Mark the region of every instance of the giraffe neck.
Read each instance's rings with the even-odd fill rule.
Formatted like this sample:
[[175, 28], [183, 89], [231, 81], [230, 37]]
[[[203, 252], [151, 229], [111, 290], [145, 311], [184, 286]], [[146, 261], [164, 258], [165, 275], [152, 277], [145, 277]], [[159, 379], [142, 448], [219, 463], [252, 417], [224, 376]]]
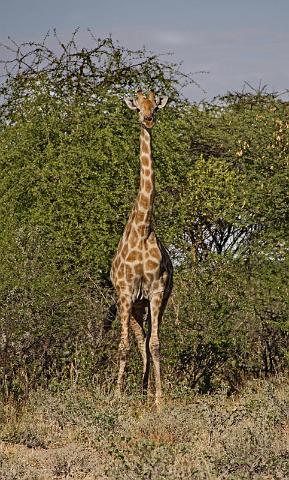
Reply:
[[139, 217], [143, 217], [142, 222], [148, 226], [150, 225], [152, 214], [154, 198], [154, 180], [153, 163], [151, 149], [151, 136], [149, 131], [143, 127], [141, 127], [140, 142], [140, 182], [138, 194], [136, 200], [135, 209], [139, 212], [144, 214]]
[[143, 127], [141, 127], [140, 142], [140, 181], [139, 190], [132, 210], [124, 231], [123, 238], [127, 240], [132, 234], [134, 243], [136, 239], [141, 240], [145, 240], [150, 234], [152, 230], [152, 226], [151, 224], [154, 198], [154, 176], [152, 164], [151, 143], [151, 137], [149, 131]]

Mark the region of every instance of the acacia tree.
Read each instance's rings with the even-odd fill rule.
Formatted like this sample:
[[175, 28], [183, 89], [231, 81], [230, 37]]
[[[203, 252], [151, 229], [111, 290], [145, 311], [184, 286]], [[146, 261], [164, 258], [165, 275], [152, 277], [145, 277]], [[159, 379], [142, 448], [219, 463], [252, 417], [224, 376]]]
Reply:
[[78, 99], [83, 103], [95, 106], [102, 101], [104, 96], [119, 94], [123, 97], [124, 93], [150, 89], [166, 91], [173, 100], [178, 100], [180, 89], [190, 83], [196, 83], [192, 77], [180, 71], [178, 64], [162, 60], [161, 56], [148, 51], [144, 48], [135, 51], [125, 48], [109, 37], [103, 39], [97, 38], [89, 31], [92, 48], [79, 47], [77, 40], [78, 29], [73, 34], [71, 40], [66, 43], [62, 42], [54, 30], [53, 43], [49, 34], [45, 36], [42, 42], [27, 42], [19, 44], [10, 39], [10, 44], [3, 46], [8, 54], [8, 59], [2, 61], [6, 79], [0, 90], [2, 100], [1, 115], [10, 119], [14, 112], [19, 113], [20, 104], [28, 97], [33, 98], [41, 93], [52, 97], [56, 97], [64, 104], [70, 104]]
[[[138, 164], [137, 122], [131, 119], [122, 104], [123, 97], [141, 88], [160, 90], [165, 93], [176, 103], [180, 101], [177, 87], [183, 82], [191, 81], [188, 76], [181, 73], [174, 64], [163, 62], [160, 57], [145, 50], [133, 51], [124, 48], [110, 38], [101, 39], [91, 38], [95, 45], [90, 49], [77, 47], [77, 32], [66, 45], [57, 39], [57, 50], [49, 48], [49, 36], [41, 43], [11, 44], [8, 49], [12, 57], [4, 62], [7, 77], [0, 89], [1, 101], [0, 111], [1, 115], [0, 154], [1, 172], [0, 187], [1, 197], [0, 206], [2, 225], [0, 237], [1, 259], [1, 331], [3, 335], [2, 354], [2, 391], [23, 391], [38, 382], [69, 375], [71, 371], [88, 371], [91, 365], [93, 377], [106, 353], [105, 345], [99, 348], [102, 319], [110, 294], [107, 288], [110, 261], [135, 193]], [[109, 356], [115, 351], [110, 347]]]
[[[171, 173], [171, 185], [167, 185], [169, 196], [163, 192], [159, 199], [165, 198], [163, 216], [171, 195], [175, 210], [170, 222], [179, 226], [180, 242], [190, 253], [193, 247], [199, 259], [208, 252], [239, 254], [244, 254], [253, 247], [255, 241], [275, 235], [279, 236], [279, 243], [287, 242], [286, 228], [288, 215], [288, 198], [286, 192], [286, 185], [288, 177], [288, 147], [289, 135], [287, 118], [288, 110], [286, 102], [282, 102], [276, 94], [259, 93], [230, 96], [217, 103], [199, 109], [194, 106], [183, 108], [181, 117], [176, 119], [169, 132], [167, 124], [163, 125], [167, 137], [172, 138], [174, 127], [179, 134], [182, 151], [177, 150], [177, 158], [169, 150], [161, 152], [163, 157], [172, 159], [174, 179]], [[178, 178], [182, 178], [182, 183], [177, 186]], [[162, 174], [166, 178], [165, 165]]]

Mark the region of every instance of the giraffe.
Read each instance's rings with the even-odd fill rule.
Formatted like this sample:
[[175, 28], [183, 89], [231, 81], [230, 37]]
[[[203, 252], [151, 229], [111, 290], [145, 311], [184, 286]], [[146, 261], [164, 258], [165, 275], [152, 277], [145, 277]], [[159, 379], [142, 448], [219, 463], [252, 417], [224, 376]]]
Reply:
[[153, 163], [151, 149], [151, 129], [155, 123], [155, 112], [166, 105], [168, 97], [158, 97], [152, 90], [146, 97], [140, 92], [133, 98], [124, 99], [130, 109], [138, 111], [139, 120], [141, 124], [140, 141], [140, 181], [139, 190], [112, 263], [111, 272], [111, 280], [118, 296], [117, 309], [120, 317], [121, 327], [121, 336], [119, 346], [119, 368], [115, 396], [120, 397], [123, 389], [125, 370], [129, 348], [129, 326], [134, 333], [143, 363], [143, 375], [142, 384], [143, 394], [147, 393], [151, 359], [154, 367], [155, 389], [155, 406], [160, 407], [162, 400], [159, 345], [159, 326], [168, 300], [172, 290], [173, 267], [168, 253], [154, 232], [152, 224], [152, 213], [155, 193], [154, 182]]

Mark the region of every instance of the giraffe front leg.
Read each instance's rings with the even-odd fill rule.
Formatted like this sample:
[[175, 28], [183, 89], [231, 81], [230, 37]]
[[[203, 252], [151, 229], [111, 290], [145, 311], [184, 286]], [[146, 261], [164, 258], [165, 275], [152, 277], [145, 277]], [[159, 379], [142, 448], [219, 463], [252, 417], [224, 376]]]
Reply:
[[143, 362], [142, 391], [143, 395], [147, 395], [150, 388], [150, 369], [151, 357], [149, 348], [150, 330], [151, 323], [150, 318], [150, 308], [148, 308], [146, 321], [147, 325], [147, 334], [144, 329], [144, 324], [146, 313], [146, 309], [145, 305], [138, 306], [134, 305], [132, 309], [131, 324]]
[[115, 393], [115, 398], [120, 398], [123, 392], [125, 369], [128, 355], [129, 351], [129, 332], [130, 310], [130, 300], [126, 297], [120, 297], [119, 302], [119, 308], [121, 327], [121, 337], [119, 345], [119, 367], [117, 383]]
[[161, 382], [160, 361], [159, 338], [159, 327], [161, 307], [163, 295], [163, 292], [152, 295], [150, 302], [151, 320], [151, 334], [149, 342], [149, 347], [153, 363], [155, 380], [155, 401], [157, 409], [160, 409], [162, 402], [162, 387]]

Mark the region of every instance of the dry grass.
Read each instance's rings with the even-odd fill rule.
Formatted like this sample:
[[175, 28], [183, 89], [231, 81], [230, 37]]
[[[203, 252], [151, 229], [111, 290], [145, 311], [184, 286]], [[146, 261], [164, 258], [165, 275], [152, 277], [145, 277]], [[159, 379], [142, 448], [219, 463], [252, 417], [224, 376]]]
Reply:
[[272, 381], [251, 383], [240, 395], [229, 398], [221, 394], [203, 397], [168, 398], [163, 411], [159, 414], [136, 398], [129, 398], [125, 401], [114, 403], [110, 396], [100, 392], [76, 389], [57, 394], [41, 391], [33, 394], [21, 412], [10, 404], [0, 407], [0, 418], [2, 425], [0, 436], [0, 480], [31, 480], [72, 479], [76, 480], [113, 479], [213, 479], [267, 479], [289, 479], [289, 380], [280, 378]]

